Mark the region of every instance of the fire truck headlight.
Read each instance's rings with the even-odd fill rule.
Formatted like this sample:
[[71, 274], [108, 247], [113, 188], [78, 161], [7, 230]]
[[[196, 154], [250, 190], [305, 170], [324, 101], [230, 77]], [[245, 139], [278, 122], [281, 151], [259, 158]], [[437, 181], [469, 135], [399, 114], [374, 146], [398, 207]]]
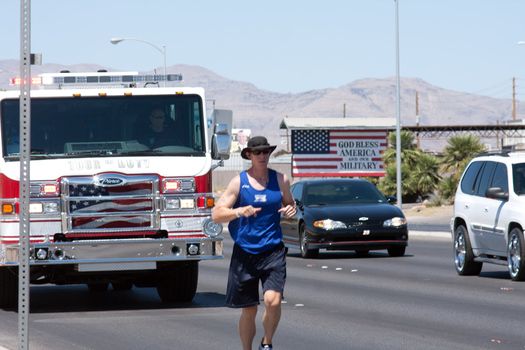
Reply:
[[193, 209], [195, 206], [195, 200], [192, 198], [169, 198], [169, 197], [165, 199], [165, 206], [166, 210], [187, 209]]
[[39, 214], [55, 214], [59, 212], [59, 206], [58, 202], [33, 202], [35, 203], [30, 203], [30, 208], [29, 206], [30, 213]]
[[203, 227], [204, 233], [213, 238], [218, 236], [222, 233], [223, 227], [222, 225], [214, 222], [210, 219], [208, 219], [204, 222]]
[[178, 198], [166, 198], [165, 201], [165, 208], [168, 210], [180, 209], [180, 202]]
[[43, 205], [43, 209], [45, 213], [58, 213], [59, 211], [59, 204], [56, 202], [44, 202]]
[[30, 203], [29, 208], [29, 212], [32, 213], [43, 213], [43, 207], [42, 203]]
[[180, 199], [180, 207], [184, 209], [193, 209], [195, 206], [195, 202], [193, 198], [184, 198]]

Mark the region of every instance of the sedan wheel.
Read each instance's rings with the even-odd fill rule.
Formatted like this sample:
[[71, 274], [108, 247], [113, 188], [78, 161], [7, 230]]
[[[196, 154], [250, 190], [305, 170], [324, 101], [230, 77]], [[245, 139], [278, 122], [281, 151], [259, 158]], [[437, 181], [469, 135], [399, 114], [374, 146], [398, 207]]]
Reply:
[[130, 281], [112, 281], [111, 284], [114, 290], [117, 291], [127, 291], [132, 289], [133, 285], [134, 284]]
[[509, 237], [507, 253], [508, 267], [510, 275], [512, 280], [517, 281], [521, 281], [525, 280], [525, 246], [523, 234], [522, 230], [518, 228], [515, 228], [510, 232]]
[[389, 256], [394, 257], [398, 257], [403, 256], [405, 255], [406, 247], [404, 246], [400, 247], [392, 247], [387, 249]]
[[456, 229], [454, 233], [454, 261], [456, 270], [459, 275], [479, 275], [482, 268], [482, 262], [475, 262], [467, 230], [465, 226], [459, 225]]
[[101, 293], [107, 291], [108, 287], [109, 287], [109, 283], [105, 282], [97, 282], [93, 283], [88, 283], [87, 285], [90, 293]]
[[369, 254], [369, 250], [367, 249], [356, 249], [355, 252], [358, 257], [367, 257]]
[[299, 235], [300, 243], [300, 250], [302, 258], [313, 258], [317, 257], [319, 253], [319, 249], [309, 249], [308, 246], [307, 236], [305, 230], [304, 224], [301, 224], [300, 229]]

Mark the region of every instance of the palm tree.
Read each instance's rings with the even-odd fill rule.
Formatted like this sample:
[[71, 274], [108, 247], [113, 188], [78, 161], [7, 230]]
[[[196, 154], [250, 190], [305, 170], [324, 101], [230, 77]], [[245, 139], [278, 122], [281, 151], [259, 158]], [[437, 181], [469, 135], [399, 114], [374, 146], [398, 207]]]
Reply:
[[[413, 165], [419, 155], [417, 153], [421, 151], [416, 147], [414, 140], [415, 140], [413, 133], [409, 131], [405, 130], [401, 130], [400, 137], [401, 135], [401, 157], [402, 163], [406, 163], [410, 165]], [[384, 152], [383, 158], [386, 164], [395, 163], [396, 159], [396, 133], [392, 132], [389, 135], [389, 143], [390, 147]]]
[[436, 157], [432, 156], [432, 155], [421, 152], [413, 169], [411, 169], [411, 176], [408, 178], [413, 182], [411, 187], [415, 188], [417, 195], [422, 196], [429, 194], [435, 191], [438, 187], [441, 177], [439, 174], [439, 162]]
[[452, 137], [448, 140], [448, 144], [444, 149], [442, 162], [444, 171], [449, 171], [460, 176], [465, 167], [476, 154], [483, 152], [485, 148], [481, 143], [478, 137], [471, 135], [458, 135]]
[[448, 141], [448, 145], [445, 148], [443, 154], [442, 162], [443, 171], [449, 174], [448, 180], [441, 184], [441, 188], [442, 196], [448, 199], [453, 198], [460, 177], [470, 160], [480, 153], [486, 150], [484, 146], [480, 141], [479, 138], [472, 135], [459, 135], [451, 137]]
[[[416, 147], [414, 135], [409, 131], [401, 130], [401, 163], [402, 185], [402, 195], [408, 199], [415, 199], [431, 193], [437, 189], [440, 180], [439, 171], [439, 164], [437, 160], [433, 155], [426, 154]], [[395, 133], [390, 133], [389, 138], [390, 147], [385, 151], [383, 157], [385, 164], [386, 175], [379, 183], [379, 188], [385, 193], [392, 194], [396, 192], [396, 150], [394, 145], [396, 144], [396, 137]]]

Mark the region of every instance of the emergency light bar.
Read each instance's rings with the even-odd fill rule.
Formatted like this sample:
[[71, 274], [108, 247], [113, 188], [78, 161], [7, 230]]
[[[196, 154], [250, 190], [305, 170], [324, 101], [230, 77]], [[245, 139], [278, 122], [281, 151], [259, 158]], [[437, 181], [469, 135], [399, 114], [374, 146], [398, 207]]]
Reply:
[[[101, 72], [91, 73], [44, 73], [39, 75], [38, 78], [32, 78], [32, 84], [37, 85], [66, 85], [103, 84], [128, 84], [154, 82], [171, 81], [171, 82], [182, 81], [183, 79], [182, 74], [169, 74], [165, 75], [161, 74], [139, 74], [136, 72]], [[21, 81], [20, 78], [13, 78], [9, 80], [11, 85], [20, 85]]]
[[182, 74], [154, 75], [139, 75], [138, 73], [130, 72], [117, 74], [113, 73], [75, 73], [77, 74], [68, 73], [48, 74], [50, 73], [41, 74], [43, 85], [60, 84], [86, 84], [90, 83], [99, 84], [107, 83], [111, 84], [126, 83], [172, 81], [182, 81]]
[[[9, 81], [9, 85], [20, 85], [22, 81], [23, 80], [19, 77], [14, 77], [16, 78], [10, 78]], [[42, 84], [42, 80], [41, 77], [32, 77], [31, 80], [31, 84], [34, 85], [40, 85]]]

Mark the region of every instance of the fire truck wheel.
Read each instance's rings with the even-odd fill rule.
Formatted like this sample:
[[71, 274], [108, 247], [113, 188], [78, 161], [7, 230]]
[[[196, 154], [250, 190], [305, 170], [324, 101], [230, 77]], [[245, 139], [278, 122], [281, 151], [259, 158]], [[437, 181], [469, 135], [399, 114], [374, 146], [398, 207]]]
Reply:
[[90, 293], [99, 293], [107, 291], [109, 284], [110, 283], [104, 282], [98, 282], [96, 283], [88, 283], [87, 285]]
[[162, 301], [166, 303], [184, 303], [192, 301], [196, 293], [198, 278], [198, 261], [192, 261], [181, 263], [164, 268], [160, 273], [157, 287], [157, 291]]
[[18, 268], [0, 267], [0, 307], [5, 308], [13, 308], [17, 306], [18, 300]]
[[124, 291], [131, 290], [133, 286], [133, 283], [129, 281], [112, 281], [111, 284], [114, 291]]

